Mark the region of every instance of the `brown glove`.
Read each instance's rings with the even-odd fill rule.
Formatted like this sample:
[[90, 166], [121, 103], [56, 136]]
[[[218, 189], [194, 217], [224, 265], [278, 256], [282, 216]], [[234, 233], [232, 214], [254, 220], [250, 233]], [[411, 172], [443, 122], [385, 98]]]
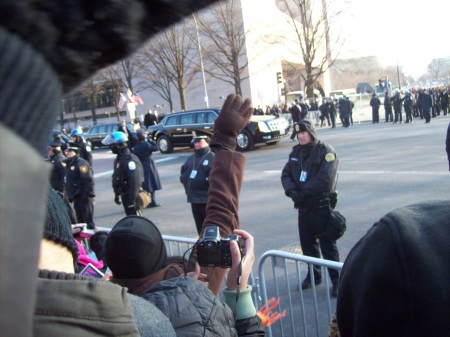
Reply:
[[215, 130], [210, 143], [210, 147], [214, 150], [234, 150], [236, 146], [236, 137], [249, 121], [253, 113], [253, 109], [251, 106], [251, 100], [247, 98], [243, 103], [240, 95], [230, 94], [225, 101], [218, 117], [215, 121]]

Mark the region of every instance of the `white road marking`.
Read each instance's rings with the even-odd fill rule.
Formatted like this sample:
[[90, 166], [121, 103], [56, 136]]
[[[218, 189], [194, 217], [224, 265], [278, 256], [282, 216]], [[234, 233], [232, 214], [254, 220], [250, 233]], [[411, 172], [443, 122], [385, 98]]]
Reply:
[[[112, 175], [113, 171], [114, 170], [110, 170], [110, 171], [101, 172], [101, 173], [94, 174], [94, 178], [97, 178], [108, 175]], [[163, 158], [155, 160], [155, 163], [158, 163], [175, 159], [178, 157], [166, 157], [168, 158]]]
[[[357, 174], [378, 175], [394, 175], [392, 174], [401, 175], [406, 175], [410, 174], [417, 175], [449, 175], [448, 171], [443, 172], [417, 171], [338, 171], [339, 174]], [[281, 174], [281, 170], [274, 170], [270, 171], [264, 171], [264, 173], [271, 174]]]

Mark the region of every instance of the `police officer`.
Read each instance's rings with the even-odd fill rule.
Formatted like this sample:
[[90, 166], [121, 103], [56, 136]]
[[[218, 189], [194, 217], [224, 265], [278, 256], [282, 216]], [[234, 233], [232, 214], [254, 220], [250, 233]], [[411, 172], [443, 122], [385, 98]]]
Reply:
[[388, 92], [386, 90], [383, 105], [384, 105], [385, 115], [385, 123], [389, 122], [393, 122], [393, 114], [391, 101], [391, 97], [390, 97]]
[[[324, 259], [339, 261], [339, 253], [336, 245], [336, 241], [324, 235], [329, 218], [331, 209], [335, 207], [337, 199], [335, 189], [338, 163], [338, 159], [335, 150], [329, 145], [319, 140], [314, 126], [307, 120], [301, 120], [297, 126], [299, 144], [294, 146], [287, 162], [282, 171], [281, 182], [286, 195], [294, 201], [294, 208], [298, 209], [298, 225], [301, 245], [304, 255], [320, 258], [319, 245]], [[328, 272], [332, 283], [331, 295], [336, 297], [338, 291], [339, 271], [329, 268]], [[321, 283], [322, 279], [320, 266], [315, 266], [313, 269], [315, 285]], [[302, 289], [310, 288], [312, 283], [310, 272], [301, 284]]]
[[402, 106], [403, 100], [400, 96], [400, 92], [397, 88], [395, 91], [395, 93], [393, 98], [394, 116], [394, 124], [398, 123], [396, 122], [402, 123]]
[[206, 215], [206, 205], [208, 200], [209, 178], [212, 166], [214, 155], [209, 146], [207, 135], [198, 135], [193, 138], [193, 141], [195, 153], [188, 157], [185, 163], [182, 165], [180, 175], [180, 181], [183, 185], [187, 196], [187, 200], [191, 205], [192, 212], [195, 222], [198, 234], [200, 235]]
[[373, 94], [369, 104], [372, 108], [372, 123], [379, 123], [379, 108], [381, 104], [381, 102], [374, 92]]
[[62, 154], [61, 144], [55, 141], [51, 143], [48, 147], [48, 156], [49, 160], [52, 164], [52, 171], [50, 177], [50, 184], [54, 190], [56, 190], [61, 195], [64, 191], [64, 185], [66, 169], [66, 165], [68, 165], [64, 161], [68, 159]]
[[61, 147], [61, 151], [65, 151], [67, 147], [67, 146], [66, 142], [62, 139], [60, 131], [55, 130], [52, 134], [53, 142], [59, 143], [60, 147]]
[[326, 101], [327, 101], [326, 106], [327, 111], [329, 116], [330, 116], [332, 128], [336, 128], [336, 108], [331, 97], [328, 97]]
[[405, 123], [411, 123], [413, 122], [412, 117], [412, 102], [411, 95], [408, 89], [405, 91], [405, 95], [403, 99], [403, 104], [405, 111], [406, 118]]
[[114, 162], [114, 170], [112, 178], [112, 183], [115, 196], [114, 202], [119, 205], [123, 204], [126, 215], [141, 215], [142, 211], [135, 201], [144, 179], [143, 169], [139, 158], [130, 151], [127, 144], [128, 139], [124, 132], [117, 131], [110, 135], [106, 136], [102, 142], [104, 145], [108, 145], [112, 152], [117, 155], [117, 156]]
[[69, 142], [66, 152], [67, 159], [66, 162], [65, 189], [69, 202], [73, 203], [78, 223], [86, 223], [88, 229], [94, 229], [95, 225], [93, 219], [94, 208], [93, 199], [95, 197], [94, 190], [94, 182], [92, 169], [88, 162], [79, 156], [79, 152], [81, 148], [78, 143]]
[[92, 169], [93, 160], [90, 146], [86, 144], [82, 136], [82, 133], [77, 129], [73, 129], [75, 130], [72, 130], [70, 135], [72, 142], [78, 144], [80, 148], [79, 155], [82, 159], [86, 160], [91, 167]]

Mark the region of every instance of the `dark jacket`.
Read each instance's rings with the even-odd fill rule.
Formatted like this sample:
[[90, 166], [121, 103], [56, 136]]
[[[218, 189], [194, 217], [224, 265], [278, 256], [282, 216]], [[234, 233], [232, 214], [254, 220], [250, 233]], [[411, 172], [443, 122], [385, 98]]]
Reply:
[[157, 283], [144, 293], [143, 297], [152, 303], [168, 317], [176, 331], [177, 337], [216, 336], [226, 337], [231, 336], [265, 336], [264, 331], [261, 327], [259, 318], [256, 316], [236, 321], [236, 326], [234, 321], [233, 314], [230, 308], [211, 292], [204, 283], [189, 277], [177, 277]]
[[[305, 199], [305, 206], [312, 205], [320, 200], [327, 198], [335, 191], [335, 187], [337, 174], [338, 160], [335, 150], [329, 145], [323, 142], [319, 141], [315, 144], [301, 145], [299, 144], [295, 146], [289, 156], [289, 159], [283, 169], [281, 177], [281, 183], [287, 196], [292, 189], [300, 191], [301, 196]], [[306, 182], [300, 181], [300, 176], [302, 171], [307, 172]]]
[[80, 157], [86, 161], [87, 161], [90, 166], [92, 167], [93, 163], [93, 159], [90, 146], [88, 146], [85, 142], [83, 138], [79, 137], [77, 137], [77, 139], [76, 143], [80, 146], [79, 153], [79, 157]]
[[51, 174], [50, 179], [50, 184], [52, 188], [59, 192], [64, 192], [64, 182], [66, 170], [66, 165], [67, 165], [64, 161], [68, 159], [63, 155], [64, 154], [58, 153], [51, 157], [50, 156], [50, 161], [51, 161], [53, 165]]
[[406, 95], [403, 99], [403, 103], [405, 110], [405, 111], [410, 112], [412, 111], [412, 100], [410, 95]]
[[92, 169], [88, 162], [76, 155], [75, 157], [69, 158], [64, 162], [67, 164], [66, 169], [66, 180], [65, 189], [67, 194], [67, 198], [72, 202], [76, 196], [80, 196], [84, 201], [90, 197], [95, 197], [94, 188], [94, 181]]
[[155, 115], [153, 114], [147, 113], [144, 118], [144, 124], [147, 129], [150, 126], [155, 125], [157, 124], [157, 120]]
[[36, 293], [36, 306], [34, 312], [33, 336], [38, 337], [69, 336], [67, 337], [88, 336], [133, 336], [140, 337], [175, 336], [174, 331], [166, 316], [150, 303], [133, 295], [127, 294], [126, 289], [108, 282], [73, 274], [62, 273], [45, 270], [40, 270]]
[[114, 170], [112, 178], [112, 184], [114, 192], [117, 195], [128, 194], [128, 200], [135, 200], [136, 197], [144, 179], [142, 166], [139, 159], [133, 154], [130, 151], [127, 147], [122, 147], [119, 152], [114, 162]]
[[378, 97], [375, 96], [371, 98], [370, 102], [370, 106], [372, 106], [372, 108], [377, 110], [377, 108], [378, 110], [381, 104], [381, 102]]
[[293, 122], [295, 123], [301, 120], [302, 112], [301, 112], [299, 107], [295, 104], [290, 107], [289, 111], [291, 114]]
[[402, 107], [403, 99], [399, 96], [401, 95], [396, 94], [395, 96], [394, 94], [393, 101], [394, 111], [400, 112]]
[[144, 177], [144, 181], [142, 185], [143, 189], [149, 192], [153, 192], [157, 190], [161, 190], [162, 186], [157, 168], [153, 159], [152, 158], [152, 152], [158, 151], [158, 147], [154, 141], [151, 140], [147, 142], [143, 141], [138, 141], [133, 148], [132, 152], [138, 157], [142, 165]]
[[[181, 167], [180, 181], [183, 185], [187, 196], [187, 200], [189, 203], [200, 204], [206, 204], [208, 200], [209, 178], [213, 162], [214, 156], [209, 147], [194, 151], [196, 152], [191, 155]], [[195, 176], [193, 176], [193, 172], [195, 172]]]

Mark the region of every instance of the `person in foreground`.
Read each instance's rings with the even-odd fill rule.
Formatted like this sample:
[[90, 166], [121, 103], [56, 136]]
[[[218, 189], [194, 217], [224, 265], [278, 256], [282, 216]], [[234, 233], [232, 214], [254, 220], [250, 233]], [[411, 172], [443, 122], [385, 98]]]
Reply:
[[[242, 230], [235, 230], [234, 233], [240, 236], [240, 243], [245, 253], [242, 257], [236, 242], [232, 242], [230, 248], [233, 262], [228, 274], [227, 286], [223, 292], [227, 306], [219, 300], [207, 287], [203, 281], [207, 276], [200, 273], [199, 265], [185, 276], [183, 261], [181, 257], [168, 257], [162, 235], [156, 226], [149, 220], [143, 217], [135, 216], [129, 216], [120, 220], [110, 232], [106, 242], [105, 250], [107, 263], [111, 270], [112, 274], [110, 281], [127, 288], [129, 293], [143, 297], [152, 303], [166, 315], [170, 320], [178, 337], [185, 336], [264, 336], [265, 334], [251, 298], [251, 287], [247, 283], [254, 260], [254, 247], [253, 236]], [[241, 281], [238, 286], [239, 269], [242, 269]], [[239, 297], [236, 305], [236, 294], [239, 286]], [[230, 308], [236, 313], [235, 319]]]
[[72, 234], [70, 220], [64, 203], [54, 190], [49, 188], [47, 206], [47, 213], [43, 236], [41, 241], [38, 266], [39, 270], [37, 288], [36, 307], [34, 311], [33, 336], [37, 337], [68, 336], [175, 336], [172, 326], [165, 316], [151, 304], [137, 297], [127, 294], [126, 289], [111, 283], [75, 274], [74, 269], [79, 254], [77, 246]]
[[354, 336], [415, 337], [431, 336], [436, 337], [449, 336], [450, 326], [450, 207], [450, 200], [420, 202], [396, 209], [388, 213], [372, 226], [351, 250], [344, 263], [341, 275], [337, 303], [337, 322], [341, 337]]
[[[60, 111], [63, 94], [69, 92], [102, 68], [121, 60], [134, 52], [148, 39], [171, 25], [217, 1], [213, 0], [176, 0], [154, 1], [132, 0], [128, 1], [106, 0], [99, 6], [93, 6], [91, 2], [75, 2], [68, 6], [62, 1], [41, 0], [20, 2], [0, 1], [1, 24], [0, 31], [0, 131], [2, 138], [0, 145], [0, 195], [9, 197], [0, 199], [0, 333], [1, 337], [16, 336], [26, 337], [32, 335], [32, 323], [36, 297], [38, 252], [45, 214], [45, 199], [50, 167], [41, 160], [45, 155], [47, 143]], [[23, 207], [24, 190], [26, 191], [27, 207]], [[22, 247], [19, 254], [16, 247]]]

